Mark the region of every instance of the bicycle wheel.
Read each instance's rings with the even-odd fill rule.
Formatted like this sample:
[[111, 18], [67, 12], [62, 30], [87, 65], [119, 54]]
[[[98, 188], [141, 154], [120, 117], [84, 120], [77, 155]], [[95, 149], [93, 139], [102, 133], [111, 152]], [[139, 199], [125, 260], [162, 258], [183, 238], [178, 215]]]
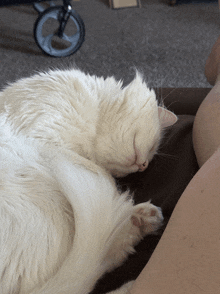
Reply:
[[34, 37], [37, 44], [45, 54], [55, 57], [65, 57], [70, 55], [76, 52], [81, 46], [84, 40], [85, 34], [85, 29], [83, 21], [76, 11], [71, 10], [69, 18], [67, 22], [62, 36], [58, 34], [59, 29], [61, 20], [65, 11], [64, 6], [55, 6], [47, 9], [42, 12], [39, 16], [35, 23], [34, 28]]

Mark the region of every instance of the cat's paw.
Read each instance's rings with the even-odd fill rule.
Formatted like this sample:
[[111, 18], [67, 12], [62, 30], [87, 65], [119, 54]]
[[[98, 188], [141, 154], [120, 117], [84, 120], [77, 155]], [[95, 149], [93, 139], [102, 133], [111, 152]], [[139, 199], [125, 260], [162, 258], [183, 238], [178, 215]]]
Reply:
[[143, 236], [144, 236], [155, 231], [162, 225], [163, 219], [161, 208], [158, 207], [152, 204], [151, 204], [149, 200], [148, 202], [142, 203], [135, 206], [134, 209], [133, 214], [131, 219], [134, 226], [140, 228], [141, 234]]

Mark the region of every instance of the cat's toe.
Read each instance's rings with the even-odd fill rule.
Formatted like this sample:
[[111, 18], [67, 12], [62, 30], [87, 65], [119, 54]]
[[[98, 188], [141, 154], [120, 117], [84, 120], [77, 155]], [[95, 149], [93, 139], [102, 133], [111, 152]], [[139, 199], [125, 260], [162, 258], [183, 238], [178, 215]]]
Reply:
[[155, 231], [162, 225], [163, 219], [161, 208], [157, 207], [150, 203], [150, 202], [151, 201], [139, 204], [134, 207], [134, 211], [132, 217], [132, 221], [133, 225], [139, 227], [143, 236], [147, 234], [151, 233]]

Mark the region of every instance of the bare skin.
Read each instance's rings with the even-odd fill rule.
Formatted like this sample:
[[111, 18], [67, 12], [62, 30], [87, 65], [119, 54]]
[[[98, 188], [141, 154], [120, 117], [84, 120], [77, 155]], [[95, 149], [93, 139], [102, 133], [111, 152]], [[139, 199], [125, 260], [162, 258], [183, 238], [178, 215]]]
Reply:
[[135, 282], [129, 293], [134, 294], [182, 294], [219, 293], [220, 285], [220, 231], [219, 227], [220, 221], [220, 144], [220, 36], [214, 46], [211, 53], [206, 62], [205, 73], [208, 81], [214, 86], [200, 107], [196, 115], [193, 131], [193, 142], [198, 162], [201, 168], [186, 188], [175, 208], [167, 227], [159, 243], [150, 260], [140, 275]]
[[193, 139], [194, 149], [196, 153], [198, 164], [199, 162], [200, 168], [207, 160], [217, 149], [220, 145], [220, 82], [220, 36], [214, 45], [210, 54], [206, 62], [205, 70], [205, 74], [210, 84], [214, 86], [201, 105], [196, 115], [193, 132]]

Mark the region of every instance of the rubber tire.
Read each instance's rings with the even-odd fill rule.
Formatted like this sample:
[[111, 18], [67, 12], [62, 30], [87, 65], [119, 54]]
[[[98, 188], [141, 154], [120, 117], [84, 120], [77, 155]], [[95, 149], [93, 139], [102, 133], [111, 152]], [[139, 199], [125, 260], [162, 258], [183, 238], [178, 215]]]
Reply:
[[41, 50], [46, 54], [53, 57], [65, 57], [70, 55], [76, 52], [82, 45], [84, 41], [85, 37], [85, 28], [84, 23], [79, 14], [74, 10], [71, 11], [71, 13], [70, 17], [75, 23], [78, 27], [79, 35], [79, 37], [76, 44], [65, 49], [60, 50], [56, 49], [52, 49], [51, 53], [51, 49], [46, 46], [45, 47], [42, 43], [43, 39], [42, 34], [42, 27], [45, 22], [50, 18], [50, 14], [57, 13], [57, 15], [63, 10], [63, 6], [53, 6], [55, 7], [50, 7], [45, 10], [41, 13], [40, 14], [36, 21], [34, 25], [34, 36], [36, 43]]

